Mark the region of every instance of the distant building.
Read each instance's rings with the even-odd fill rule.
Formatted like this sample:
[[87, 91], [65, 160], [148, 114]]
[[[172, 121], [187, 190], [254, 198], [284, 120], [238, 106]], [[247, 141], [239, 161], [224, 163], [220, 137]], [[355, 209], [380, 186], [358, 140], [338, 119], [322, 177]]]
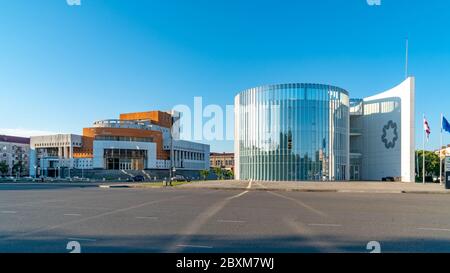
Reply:
[[211, 168], [219, 168], [234, 171], [234, 153], [211, 153], [210, 156], [210, 164]]
[[450, 143], [447, 147], [443, 147], [440, 149], [435, 151], [435, 154], [440, 155], [441, 158], [450, 157]]
[[30, 139], [28, 138], [18, 137], [12, 136], [0, 135], [0, 162], [6, 162], [8, 166], [8, 172], [1, 175], [12, 175], [29, 176], [29, 161]]
[[[174, 112], [151, 111], [135, 113], [121, 114], [119, 119], [95, 121], [92, 127], [83, 129], [83, 135], [56, 135], [31, 137], [31, 161], [38, 166], [35, 174], [45, 176], [56, 177], [66, 169], [97, 170], [114, 170], [123, 172], [132, 171], [155, 170], [167, 170], [171, 168], [175, 170], [194, 171], [209, 169], [209, 145], [182, 140], [178, 139], [179, 129], [175, 128], [175, 122], [178, 118], [178, 113]], [[34, 173], [34, 169], [30, 167], [30, 171]]]

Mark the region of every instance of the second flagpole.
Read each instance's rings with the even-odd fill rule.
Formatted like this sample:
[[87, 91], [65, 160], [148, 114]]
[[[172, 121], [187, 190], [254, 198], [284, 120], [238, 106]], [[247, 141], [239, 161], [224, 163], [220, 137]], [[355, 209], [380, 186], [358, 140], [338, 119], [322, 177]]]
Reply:
[[[443, 113], [441, 113], [441, 124], [440, 141], [439, 155], [440, 163], [440, 171], [439, 175], [440, 185], [443, 185], [443, 175], [442, 177], [443, 169], [443, 165], [442, 167], [443, 159], [442, 155], [443, 143]], [[445, 152], [444, 153], [445, 155]]]
[[[423, 133], [423, 163], [422, 161], [423, 165], [422, 171], [423, 173], [422, 172], [423, 179], [423, 184], [425, 184], [425, 172], [426, 174], [425, 167], [425, 136], [426, 132], [424, 127]], [[425, 127], [425, 115], [424, 113], [423, 118], [424, 125]]]

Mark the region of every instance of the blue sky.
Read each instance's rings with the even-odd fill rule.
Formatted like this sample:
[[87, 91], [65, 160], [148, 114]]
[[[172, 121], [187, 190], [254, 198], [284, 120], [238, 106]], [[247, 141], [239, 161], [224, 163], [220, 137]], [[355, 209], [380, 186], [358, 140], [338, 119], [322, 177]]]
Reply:
[[[257, 0], [132, 0], [81, 0], [81, 6], [68, 6], [65, 0], [0, 0], [0, 56], [1, 132], [37, 133], [32, 131], [81, 133], [82, 128], [90, 126], [94, 120], [118, 117], [118, 113], [159, 109], [167, 110], [178, 104], [193, 105], [194, 96], [203, 96], [203, 104], [232, 105], [235, 94], [247, 88], [266, 84], [292, 82], [313, 82], [336, 85], [350, 91], [352, 97], [365, 97], [394, 86], [404, 80], [405, 38], [410, 37], [410, 73], [416, 77], [416, 92], [417, 146], [422, 144], [422, 113], [427, 113], [433, 132], [429, 148], [437, 148], [439, 144], [440, 111], [450, 116], [450, 0], [381, 0], [381, 6], [369, 6], [365, 0]], [[212, 142], [212, 151], [231, 151], [233, 146], [231, 141]], [[446, 136], [446, 143], [450, 143], [450, 136]]]

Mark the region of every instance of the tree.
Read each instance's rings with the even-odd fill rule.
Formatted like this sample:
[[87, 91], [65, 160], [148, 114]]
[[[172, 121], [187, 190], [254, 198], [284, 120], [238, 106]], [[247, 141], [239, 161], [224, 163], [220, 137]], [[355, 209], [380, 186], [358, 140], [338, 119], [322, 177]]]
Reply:
[[[425, 151], [425, 166], [426, 176], [432, 176], [439, 177], [440, 165], [439, 167], [440, 163], [439, 155], [433, 152], [429, 151]], [[419, 170], [417, 175], [416, 177], [418, 181], [422, 181], [423, 180], [422, 176], [423, 172], [422, 170], [423, 166], [423, 154], [424, 154], [423, 150], [418, 150], [420, 151], [416, 151], [416, 156], [418, 160], [418, 166], [416, 166], [416, 169]]]
[[234, 175], [233, 171], [229, 170], [225, 170], [224, 172], [224, 176], [229, 179], [231, 179], [235, 176]]
[[200, 173], [200, 176], [204, 179], [202, 180], [206, 180], [209, 175], [210, 171], [208, 170], [202, 170], [198, 173]]
[[0, 164], [0, 174], [5, 175], [7, 174], [9, 170], [9, 166], [6, 161], [1, 161]]
[[223, 174], [224, 176], [223, 170], [220, 168], [214, 168], [214, 172], [219, 180], [222, 180], [223, 178]]
[[15, 163], [14, 164], [12, 168], [12, 172], [14, 176], [15, 175], [21, 176], [21, 175], [24, 171], [24, 165], [22, 161], [18, 161]]

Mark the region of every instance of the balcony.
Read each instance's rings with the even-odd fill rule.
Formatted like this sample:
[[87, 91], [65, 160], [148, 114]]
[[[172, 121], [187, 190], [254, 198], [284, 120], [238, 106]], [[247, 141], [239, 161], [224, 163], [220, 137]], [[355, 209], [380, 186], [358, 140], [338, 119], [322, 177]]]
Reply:
[[94, 122], [93, 127], [96, 128], [121, 128], [136, 129], [151, 130], [152, 126], [149, 122], [145, 122], [129, 120], [107, 119], [109, 120], [102, 120]]

